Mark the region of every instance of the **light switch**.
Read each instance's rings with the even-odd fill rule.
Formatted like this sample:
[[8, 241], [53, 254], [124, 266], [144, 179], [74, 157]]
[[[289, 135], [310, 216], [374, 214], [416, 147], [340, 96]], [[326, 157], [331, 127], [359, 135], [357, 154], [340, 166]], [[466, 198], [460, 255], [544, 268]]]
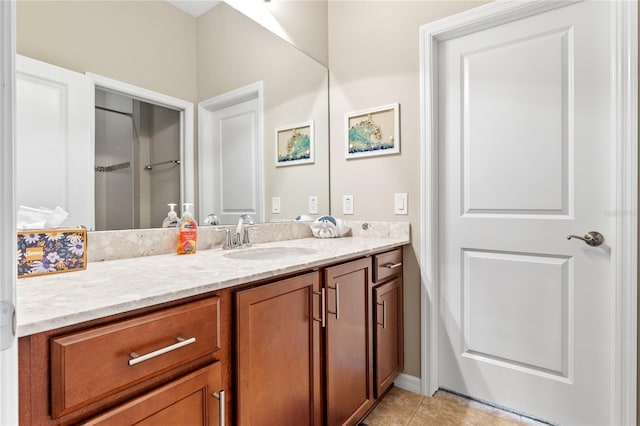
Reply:
[[350, 215], [354, 214], [353, 197], [353, 195], [343, 195], [343, 214], [350, 214]]
[[407, 193], [394, 193], [394, 214], [399, 215], [408, 215]]
[[280, 201], [280, 197], [272, 197], [272, 213], [277, 214], [278, 214], [281, 212]]
[[318, 197], [316, 196], [309, 196], [308, 200], [309, 206], [309, 214], [317, 214], [318, 212]]

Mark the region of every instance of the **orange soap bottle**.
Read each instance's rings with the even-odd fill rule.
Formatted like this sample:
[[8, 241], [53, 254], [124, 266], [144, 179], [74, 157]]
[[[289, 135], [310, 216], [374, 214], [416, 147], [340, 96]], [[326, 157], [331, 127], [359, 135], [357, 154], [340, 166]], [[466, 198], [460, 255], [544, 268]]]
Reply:
[[189, 209], [194, 204], [184, 203], [184, 210], [178, 227], [177, 240], [177, 254], [192, 254], [196, 252], [197, 230], [197, 224]]

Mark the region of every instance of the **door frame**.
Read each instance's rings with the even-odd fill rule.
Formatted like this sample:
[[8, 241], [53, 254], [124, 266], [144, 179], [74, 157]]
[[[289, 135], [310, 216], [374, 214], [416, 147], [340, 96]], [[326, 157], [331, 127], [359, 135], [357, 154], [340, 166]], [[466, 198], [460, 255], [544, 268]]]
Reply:
[[15, 192], [15, 3], [0, 1], [0, 218], [0, 312], [3, 316], [0, 322], [2, 344], [0, 344], [0, 424], [18, 424], [19, 415], [18, 378], [18, 345], [15, 314], [16, 298], [16, 215]]
[[[637, 328], [638, 206], [638, 77], [637, 73], [638, 51], [638, 7], [636, 2], [616, 0], [611, 2], [611, 68], [613, 72], [611, 112], [613, 126], [611, 137], [615, 142], [615, 164], [616, 240], [614, 265], [615, 287], [611, 310], [615, 313], [612, 345], [610, 349], [614, 373], [611, 383], [612, 424], [636, 424], [637, 366]], [[424, 395], [432, 395], [438, 388], [438, 339], [440, 316], [439, 308], [438, 203], [438, 166], [439, 162], [438, 143], [438, 49], [441, 42], [573, 3], [538, 0], [523, 1], [497, 1], [420, 27], [420, 93], [421, 117], [420, 122], [421, 158], [421, 227], [422, 231], [420, 247], [421, 295], [421, 390]]]
[[[85, 75], [89, 78], [91, 86], [90, 90], [91, 104], [95, 106], [95, 89], [98, 88], [107, 91], [122, 94], [140, 101], [178, 111], [180, 115], [180, 150], [181, 196], [179, 208], [185, 203], [195, 203], [195, 144], [194, 137], [195, 131], [194, 104], [191, 102], [113, 79], [86, 71]], [[95, 153], [95, 115], [91, 114], [91, 150]], [[93, 209], [95, 209], [95, 198], [92, 202]], [[90, 167], [93, 171], [94, 164]], [[95, 179], [92, 174], [91, 179]], [[93, 215], [95, 219], [95, 210]]]
[[[258, 132], [256, 140], [256, 175], [259, 182], [256, 182], [256, 187], [258, 199], [257, 204], [260, 210], [259, 217], [255, 218], [257, 222], [264, 222], [266, 216], [265, 205], [264, 142], [264, 81], [258, 81], [199, 102], [198, 107], [198, 153], [203, 152], [202, 145], [211, 143], [211, 137], [207, 135], [206, 128], [211, 120], [209, 118], [210, 113], [236, 105], [253, 99], [257, 100], [257, 123]], [[214, 179], [206, 166], [207, 159], [198, 154], [199, 200], [206, 182], [210, 182]], [[214, 210], [201, 201], [198, 208], [201, 220]]]

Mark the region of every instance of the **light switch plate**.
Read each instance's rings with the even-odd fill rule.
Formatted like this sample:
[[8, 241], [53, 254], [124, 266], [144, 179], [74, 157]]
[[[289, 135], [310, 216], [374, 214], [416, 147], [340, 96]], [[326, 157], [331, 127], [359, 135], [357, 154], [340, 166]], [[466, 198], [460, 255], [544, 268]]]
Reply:
[[394, 193], [394, 214], [399, 215], [408, 215], [408, 204], [407, 193]]
[[318, 212], [318, 197], [316, 196], [310, 196], [308, 197], [309, 209], [309, 214], [317, 214]]
[[278, 214], [281, 212], [280, 201], [280, 197], [272, 197], [272, 213], [277, 214]]
[[343, 195], [343, 214], [350, 214], [350, 215], [354, 214], [353, 197], [353, 195]]

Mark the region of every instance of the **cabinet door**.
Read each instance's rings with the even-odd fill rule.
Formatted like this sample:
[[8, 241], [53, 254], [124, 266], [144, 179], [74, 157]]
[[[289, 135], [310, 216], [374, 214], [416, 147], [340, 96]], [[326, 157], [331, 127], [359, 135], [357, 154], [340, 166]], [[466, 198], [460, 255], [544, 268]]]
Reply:
[[375, 392], [376, 398], [380, 397], [402, 371], [404, 367], [403, 358], [403, 311], [402, 278], [397, 278], [387, 283], [374, 288], [374, 299], [375, 303], [374, 310], [375, 340]]
[[87, 425], [143, 425], [147, 426], [182, 425], [187, 426], [220, 425], [220, 401], [213, 395], [220, 396], [221, 376], [221, 363], [217, 362], [208, 366], [177, 379], [169, 383], [108, 411], [83, 423]]
[[322, 425], [322, 403], [320, 361], [320, 322], [313, 320], [321, 316], [320, 308], [321, 300], [320, 295], [319, 272], [314, 272], [289, 279], [242, 291], [236, 292], [237, 356], [237, 378], [238, 424], [254, 426], [265, 425]]
[[326, 399], [327, 425], [353, 425], [362, 417], [373, 404], [371, 352], [372, 334], [370, 302], [371, 286], [371, 258], [366, 258], [325, 269], [325, 281], [327, 300], [326, 351]]

